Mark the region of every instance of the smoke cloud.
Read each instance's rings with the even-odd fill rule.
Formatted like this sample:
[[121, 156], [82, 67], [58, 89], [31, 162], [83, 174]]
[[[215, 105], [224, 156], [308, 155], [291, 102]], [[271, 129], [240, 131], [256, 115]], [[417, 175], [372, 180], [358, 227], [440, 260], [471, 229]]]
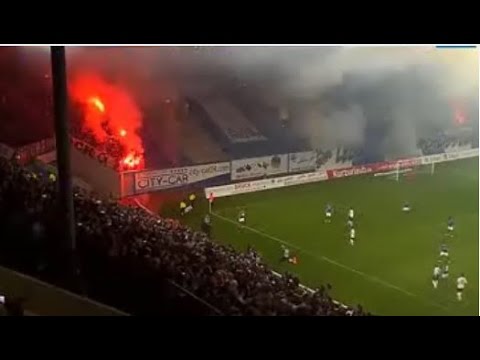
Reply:
[[300, 134], [305, 134], [313, 147], [323, 147], [327, 144], [357, 145], [365, 141], [367, 128], [378, 128], [378, 150], [396, 154], [416, 153], [416, 138], [431, 133], [433, 129], [443, 128], [451, 124], [461, 102], [470, 122], [478, 122], [478, 115], [475, 111], [478, 105], [478, 56], [476, 50], [456, 49], [441, 49], [421, 47], [402, 47], [280, 48], [249, 48], [226, 48], [204, 53], [204, 61], [220, 64], [219, 68], [229, 70], [260, 98], [273, 106], [282, 107], [287, 104], [292, 122], [292, 128]]
[[460, 110], [471, 126], [478, 129], [478, 55], [476, 49], [437, 49], [432, 47], [180, 47], [84, 48], [68, 47], [68, 64], [70, 77], [82, 71], [97, 74], [108, 82], [126, 89], [143, 112], [143, 118], [169, 123], [161, 137], [171, 142], [178, 142], [179, 131], [172, 119], [172, 111], [164, 105], [166, 100], [174, 102], [186, 94], [208, 94], [222, 96], [233, 92], [237, 96], [247, 95], [265, 105], [288, 113], [292, 131], [308, 139], [312, 147], [323, 148], [332, 144], [359, 145], [376, 143], [377, 150], [395, 153], [415, 152], [416, 139], [438, 128], [449, 126]]

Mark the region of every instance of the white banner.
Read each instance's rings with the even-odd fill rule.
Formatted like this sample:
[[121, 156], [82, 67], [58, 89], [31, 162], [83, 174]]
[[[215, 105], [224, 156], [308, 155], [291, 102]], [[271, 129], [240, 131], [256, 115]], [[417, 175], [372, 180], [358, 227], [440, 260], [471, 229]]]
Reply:
[[326, 171], [317, 171], [313, 172], [290, 176], [283, 178], [284, 185], [287, 186], [303, 184], [311, 183], [319, 181], [324, 181], [328, 179], [328, 175], [327, 175]]
[[437, 155], [433, 155], [425, 156], [421, 157], [421, 161], [423, 165], [430, 164], [434, 162], [441, 162], [445, 160], [446, 158], [446, 154], [435, 154]]
[[476, 149], [471, 149], [463, 150], [456, 152], [445, 153], [439, 154], [420, 157], [422, 164], [430, 164], [436, 162], [452, 161], [453, 160], [469, 158], [474, 157], [479, 155], [479, 148], [474, 148]]
[[442, 154], [384, 162], [372, 164], [368, 164], [346, 168], [336, 169], [330, 169], [326, 171], [317, 171], [306, 173], [261, 180], [241, 182], [239, 183], [205, 188], [205, 194], [207, 198], [212, 194], [216, 197], [223, 197], [278, 188], [302, 184], [311, 183], [349, 176], [366, 174], [371, 173], [380, 173], [396, 169], [397, 167], [404, 168], [412, 167], [434, 161], [439, 162], [474, 157], [479, 155], [479, 149], [471, 149], [449, 154]]
[[207, 188], [205, 190], [205, 194], [208, 199], [211, 193], [215, 197], [222, 197], [242, 194], [266, 190], [269, 190], [283, 187], [297, 185], [310, 183], [327, 180], [328, 178], [326, 171], [320, 171], [318, 172], [314, 172], [308, 173], [275, 178], [271, 179], [264, 179], [260, 180], [243, 182], [239, 183]]
[[307, 151], [303, 152], [289, 153], [289, 172], [312, 171], [316, 169], [316, 165], [317, 155], [315, 151]]
[[8, 146], [2, 143], [0, 143], [0, 157], [3, 157], [7, 159], [11, 159], [14, 153], [14, 150]]
[[466, 150], [460, 151], [456, 153], [448, 153], [444, 155], [446, 155], [446, 159], [447, 161], [461, 159], [477, 156], [479, 155], [479, 149], [468, 149], [470, 150]]
[[230, 162], [223, 162], [221, 163], [217, 163], [202, 165], [151, 171], [143, 171], [135, 173], [135, 190], [138, 192], [146, 192], [158, 190], [163, 190], [183, 186], [217, 177], [222, 175], [226, 175], [230, 173]]
[[232, 162], [231, 180], [237, 180], [253, 178], [257, 178], [268, 175], [275, 175], [289, 172], [288, 171], [288, 154], [284, 154], [280, 155], [277, 155], [253, 158], [248, 159], [234, 160]]

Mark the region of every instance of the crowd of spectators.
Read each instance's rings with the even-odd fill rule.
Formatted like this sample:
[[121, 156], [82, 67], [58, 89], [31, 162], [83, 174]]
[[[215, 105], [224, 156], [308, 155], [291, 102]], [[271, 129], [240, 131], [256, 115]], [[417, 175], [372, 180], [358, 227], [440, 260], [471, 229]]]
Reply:
[[460, 147], [465, 146], [472, 143], [472, 138], [470, 134], [459, 136], [458, 134], [450, 135], [440, 132], [434, 136], [427, 138], [423, 138], [419, 140], [417, 145], [421, 150], [424, 155], [430, 155], [444, 153], [448, 147]]
[[[81, 270], [82, 290], [87, 295], [136, 314], [155, 313], [156, 299], [166, 296], [163, 284], [166, 280], [205, 303], [218, 314], [239, 315], [367, 315], [361, 308], [347, 308], [334, 301], [329, 294], [329, 285], [312, 292], [301, 287], [298, 278], [290, 274], [282, 276], [275, 275], [262, 261], [258, 253], [252, 248], [243, 253], [210, 240], [205, 233], [192, 230], [174, 220], [155, 217], [136, 207], [122, 205], [112, 200], [101, 199], [74, 189], [75, 220], [78, 255], [77, 262]], [[59, 247], [57, 228], [59, 221], [56, 209], [56, 181], [36, 173], [0, 157], [0, 221], [3, 231], [0, 241], [0, 261], [4, 264], [55, 283], [60, 269], [55, 267]]]
[[113, 159], [115, 164], [121, 164], [121, 160], [127, 155], [127, 150], [124, 145], [120, 142], [118, 138], [114, 136], [108, 136], [104, 141], [100, 141], [95, 135], [92, 130], [82, 125], [80, 121], [75, 121], [75, 119], [71, 123], [71, 134], [77, 139], [82, 141], [96, 149], [96, 151], [105, 153], [106, 154]]

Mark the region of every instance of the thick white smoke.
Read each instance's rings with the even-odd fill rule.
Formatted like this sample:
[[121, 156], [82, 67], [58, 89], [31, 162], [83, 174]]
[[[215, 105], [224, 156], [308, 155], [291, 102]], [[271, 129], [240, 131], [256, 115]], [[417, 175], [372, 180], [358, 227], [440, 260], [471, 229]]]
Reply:
[[[309, 136], [313, 147], [323, 147], [327, 139], [335, 143], [356, 144], [364, 137], [366, 121], [375, 124], [386, 123], [385, 151], [399, 154], [414, 153], [416, 149], [416, 138], [434, 128], [444, 126], [452, 121], [452, 104], [459, 100], [463, 102], [478, 102], [478, 57], [475, 50], [450, 50], [416, 47], [390, 47], [386, 48], [350, 47], [349, 48], [239, 49], [234, 50], [244, 54], [237, 58], [243, 74], [248, 75], [258, 60], [257, 74], [262, 67], [266, 72], [276, 71], [279, 76], [269, 76], [275, 80], [270, 88], [265, 81], [262, 88], [271, 103], [273, 98], [280, 105], [286, 102], [305, 108], [297, 114], [293, 126]], [[351, 111], [360, 107], [364, 110]], [[325, 96], [330, 100], [325, 103]]]
[[322, 148], [331, 143], [359, 144], [364, 140], [366, 124], [385, 127], [385, 151], [396, 153], [410, 153], [415, 151], [416, 137], [428, 132], [432, 128], [444, 126], [453, 118], [452, 104], [459, 101], [465, 104], [478, 103], [478, 56], [475, 49], [437, 49], [433, 47], [229, 47], [177, 48], [168, 47], [164, 48], [133, 48], [71, 49], [71, 63], [82, 62], [83, 66], [99, 67], [108, 72], [118, 81], [126, 81], [138, 90], [143, 103], [154, 106], [163, 97], [173, 97], [176, 93], [201, 91], [222, 94], [240, 89], [262, 102], [280, 109], [288, 108], [293, 130], [308, 137], [312, 146]]

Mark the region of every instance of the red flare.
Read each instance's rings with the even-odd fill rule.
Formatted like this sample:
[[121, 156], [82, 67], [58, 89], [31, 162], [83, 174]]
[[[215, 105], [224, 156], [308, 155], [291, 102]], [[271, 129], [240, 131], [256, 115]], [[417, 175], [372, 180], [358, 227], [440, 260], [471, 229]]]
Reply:
[[82, 122], [82, 127], [91, 131], [99, 143], [105, 143], [113, 138], [120, 144], [124, 152], [119, 156], [121, 169], [126, 168], [130, 170], [142, 168], [144, 164], [143, 155], [144, 151], [143, 142], [139, 135], [142, 125], [142, 114], [129, 89], [117, 84], [109, 83], [101, 77], [95, 74], [77, 74], [69, 83], [69, 93], [73, 101], [82, 106], [84, 112]]
[[105, 107], [103, 103], [100, 98], [96, 97], [93, 97], [89, 99], [88, 102], [89, 103], [95, 107], [96, 109], [102, 113], [105, 113]]

